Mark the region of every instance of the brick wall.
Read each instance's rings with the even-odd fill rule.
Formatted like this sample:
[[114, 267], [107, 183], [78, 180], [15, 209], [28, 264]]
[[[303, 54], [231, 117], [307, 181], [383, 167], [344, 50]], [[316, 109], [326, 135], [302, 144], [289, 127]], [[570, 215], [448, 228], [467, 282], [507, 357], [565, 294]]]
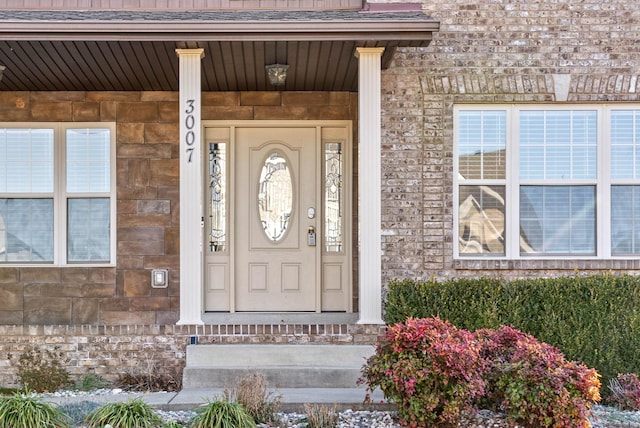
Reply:
[[170, 325], [68, 326], [51, 325], [43, 326], [16, 326], [0, 325], [0, 386], [17, 385], [16, 362], [20, 355], [29, 348], [54, 350], [62, 354], [67, 362], [66, 366], [74, 381], [89, 373], [96, 374], [112, 382], [124, 373], [143, 374], [161, 373], [166, 374], [180, 374], [185, 363], [186, 347], [194, 336], [199, 343], [315, 343], [347, 345], [352, 344], [374, 344], [384, 328], [380, 326], [329, 324], [226, 325], [183, 326]]
[[[179, 300], [179, 132], [178, 92], [0, 92], [0, 122], [102, 122], [116, 122], [117, 214], [117, 267], [0, 267], [0, 325], [172, 325], [178, 320]], [[202, 97], [202, 120], [285, 120], [356, 119], [357, 95], [343, 92], [223, 92], [219, 93], [204, 93]], [[150, 286], [150, 271], [155, 268], [169, 269], [169, 288], [155, 289]]]
[[561, 86], [567, 82], [569, 90], [566, 101], [590, 103], [640, 101], [640, 8], [634, 0], [601, 0], [549, 1], [445, 0], [436, 2], [423, 1], [423, 9], [442, 24], [428, 48], [399, 48], [390, 67], [384, 71], [382, 101], [383, 143], [383, 273], [385, 282], [393, 278], [447, 278], [461, 276], [500, 275], [511, 277], [572, 274], [575, 270], [591, 272], [613, 270], [640, 273], [640, 260], [595, 261], [532, 260], [528, 261], [453, 261], [453, 104], [458, 103], [554, 103], [563, 101]]

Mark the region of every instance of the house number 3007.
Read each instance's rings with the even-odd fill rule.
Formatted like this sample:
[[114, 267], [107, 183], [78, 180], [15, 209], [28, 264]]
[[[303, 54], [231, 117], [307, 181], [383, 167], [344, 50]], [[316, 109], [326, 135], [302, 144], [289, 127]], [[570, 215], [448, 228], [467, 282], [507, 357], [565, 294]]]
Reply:
[[196, 137], [194, 132], [195, 120], [194, 114], [195, 108], [195, 100], [189, 98], [186, 102], [187, 106], [185, 110], [186, 115], [185, 120], [185, 125], [186, 131], [185, 138], [187, 158], [187, 162], [190, 163], [192, 162], [192, 158], [195, 147], [194, 146]]

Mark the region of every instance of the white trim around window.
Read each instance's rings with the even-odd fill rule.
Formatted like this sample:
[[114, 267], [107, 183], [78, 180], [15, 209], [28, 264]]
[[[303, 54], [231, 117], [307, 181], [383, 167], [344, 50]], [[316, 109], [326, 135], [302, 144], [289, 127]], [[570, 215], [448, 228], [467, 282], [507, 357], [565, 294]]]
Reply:
[[640, 104], [576, 105], [523, 105], [454, 105], [454, 258], [459, 260], [482, 259], [530, 260], [535, 259], [627, 259], [640, 257]]
[[115, 266], [116, 260], [116, 128], [114, 123], [91, 122], [53, 123], [30, 123], [0, 123], [0, 181], [0, 266]]

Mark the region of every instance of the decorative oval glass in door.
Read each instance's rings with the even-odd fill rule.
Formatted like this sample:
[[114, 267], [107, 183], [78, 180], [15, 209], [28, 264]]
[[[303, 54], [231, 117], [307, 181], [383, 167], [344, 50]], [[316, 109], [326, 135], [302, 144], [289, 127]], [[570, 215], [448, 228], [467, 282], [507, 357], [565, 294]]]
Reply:
[[258, 186], [258, 203], [259, 215], [262, 227], [268, 239], [274, 242], [280, 241], [285, 235], [288, 229], [293, 212], [293, 182], [290, 165], [285, 157], [277, 151], [274, 151], [266, 158], [260, 174]]

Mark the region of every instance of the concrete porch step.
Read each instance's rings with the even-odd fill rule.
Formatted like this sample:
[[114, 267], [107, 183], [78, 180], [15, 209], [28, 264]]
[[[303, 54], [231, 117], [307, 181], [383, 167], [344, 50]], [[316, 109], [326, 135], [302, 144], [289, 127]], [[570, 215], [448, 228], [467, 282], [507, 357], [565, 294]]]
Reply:
[[[269, 388], [269, 393], [274, 397], [280, 397], [280, 410], [286, 412], [305, 412], [304, 404], [328, 405], [340, 411], [348, 409], [355, 410], [396, 410], [396, 406], [388, 402], [380, 390], [368, 391], [365, 386], [356, 388]], [[192, 410], [215, 399], [223, 396], [224, 392], [223, 388], [193, 388], [182, 390], [174, 396], [161, 401], [156, 399], [155, 407], [165, 410]]]
[[202, 345], [188, 345], [187, 350], [186, 366], [183, 375], [183, 388], [222, 388], [232, 385], [248, 372], [255, 371], [262, 373], [270, 387], [283, 388], [354, 388], [365, 360], [375, 352], [372, 345], [277, 344], [204, 344]]

